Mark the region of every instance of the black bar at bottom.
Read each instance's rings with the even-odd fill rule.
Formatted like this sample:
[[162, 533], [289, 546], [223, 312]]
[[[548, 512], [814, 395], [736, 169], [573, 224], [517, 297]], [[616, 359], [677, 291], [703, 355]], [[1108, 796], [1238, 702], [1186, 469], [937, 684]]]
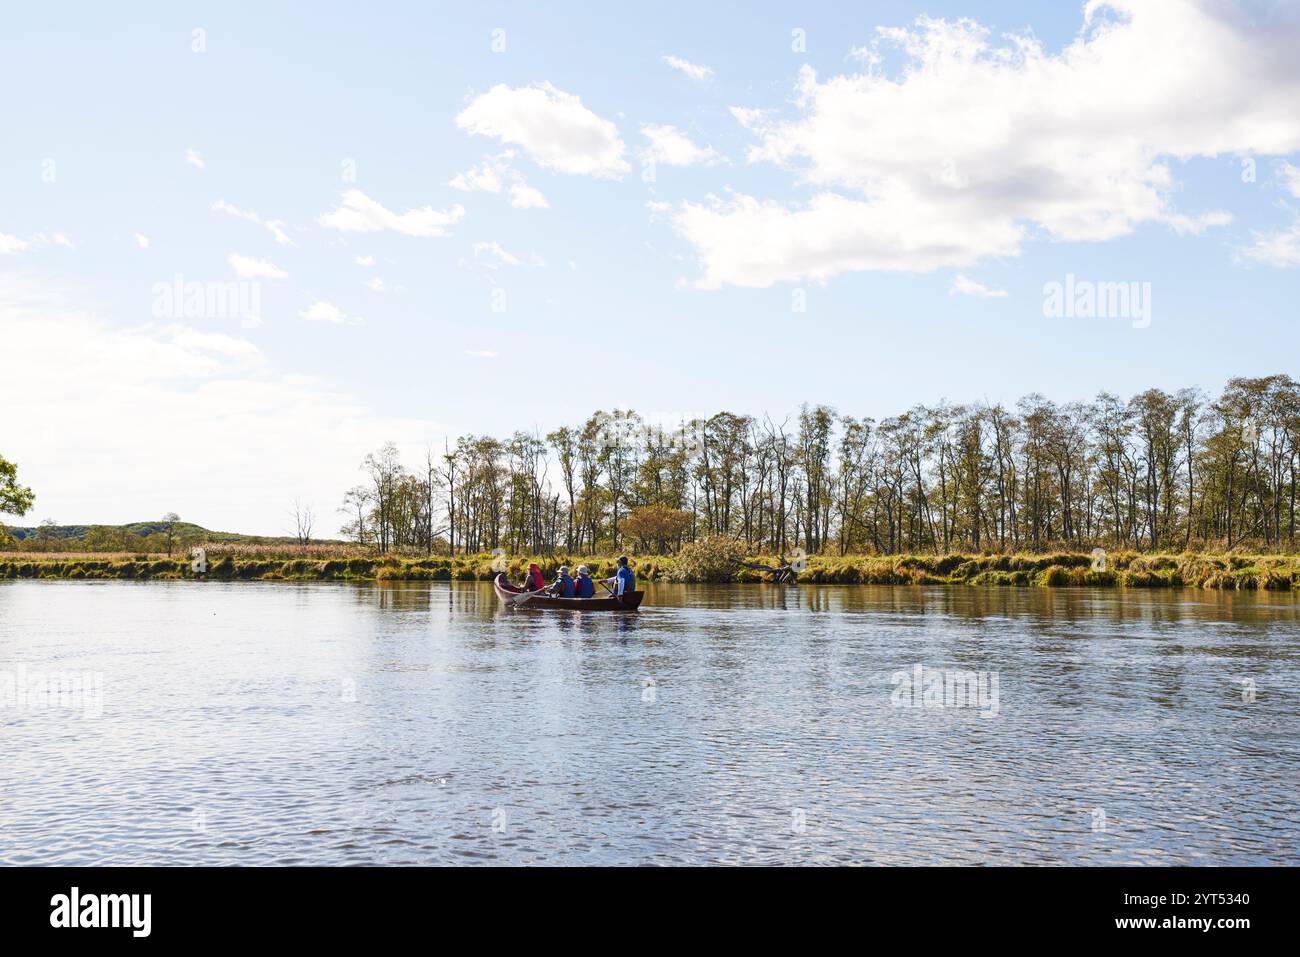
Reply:
[[1195, 936], [1224, 945], [1261, 941], [1285, 931], [1294, 870], [1282, 868], [1226, 868], [711, 870], [537, 870], [519, 869], [113, 868], [0, 868], [0, 916], [7, 945], [31, 938], [53, 943], [74, 935], [78, 943], [126, 942], [274, 943], [343, 945], [401, 939], [410, 935], [486, 933], [482, 943], [497, 943], [499, 933], [534, 934], [534, 943], [578, 941], [612, 918], [637, 939], [675, 938], [700, 923], [713, 934], [789, 933], [816, 936], [845, 929], [865, 942], [879, 931], [907, 928], [906, 936], [927, 948], [950, 940], [971, 944], [1001, 940], [1186, 940]]

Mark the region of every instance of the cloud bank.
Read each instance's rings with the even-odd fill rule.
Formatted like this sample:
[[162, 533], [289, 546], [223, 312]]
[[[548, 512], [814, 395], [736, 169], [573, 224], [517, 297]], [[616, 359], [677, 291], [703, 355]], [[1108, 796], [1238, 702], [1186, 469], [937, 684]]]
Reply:
[[[1229, 154], [1281, 155], [1300, 149], [1300, 59], [1292, 53], [1300, 38], [1295, 18], [1248, 16], [1217, 0], [1090, 0], [1077, 38], [1053, 55], [1029, 34], [995, 38], [976, 21], [921, 18], [910, 29], [881, 28], [859, 72], [821, 79], [811, 67], [802, 68], [795, 92], [797, 116], [788, 120], [761, 109], [735, 108], [732, 113], [756, 137], [747, 158], [788, 170], [813, 195], [795, 204], [736, 193], [678, 205], [673, 217], [677, 230], [695, 247], [702, 269], [699, 286], [765, 286], [777, 281], [818, 280], [853, 270], [927, 270], [1016, 255], [1032, 236], [1061, 241], [1101, 241], [1123, 236], [1148, 223], [1194, 233], [1230, 220], [1221, 210], [1181, 211], [1174, 206], [1176, 161]], [[881, 70], [885, 48], [901, 52], [906, 66], [892, 77]]]

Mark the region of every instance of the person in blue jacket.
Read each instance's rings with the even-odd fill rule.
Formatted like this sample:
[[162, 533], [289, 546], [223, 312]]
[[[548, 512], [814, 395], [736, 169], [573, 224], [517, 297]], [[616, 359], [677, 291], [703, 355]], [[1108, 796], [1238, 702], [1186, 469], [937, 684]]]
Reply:
[[635, 577], [629, 566], [628, 556], [624, 555], [617, 559], [618, 568], [615, 575], [607, 580], [607, 584], [611, 585], [616, 595], [620, 596], [630, 593], [635, 590]]
[[557, 573], [557, 578], [548, 590], [550, 594], [558, 597], [569, 598], [575, 597], [575, 581], [569, 574], [567, 566], [560, 566]]
[[595, 594], [595, 586], [587, 566], [583, 565], [577, 569], [578, 576], [575, 582], [575, 595], [579, 598], [592, 598]]

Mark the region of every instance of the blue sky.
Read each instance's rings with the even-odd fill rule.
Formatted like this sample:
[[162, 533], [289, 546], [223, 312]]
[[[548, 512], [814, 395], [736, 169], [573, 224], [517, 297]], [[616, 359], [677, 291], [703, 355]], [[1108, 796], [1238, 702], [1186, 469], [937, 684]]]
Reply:
[[[1196, 383], [1213, 390], [1231, 376], [1291, 371], [1300, 244], [1300, 71], [1293, 61], [1298, 19], [1284, 4], [1154, 1], [1144, 4], [902, 3], [641, 5], [601, 10], [582, 4], [318, 4], [297, 14], [288, 5], [60, 5], [11, 10], [0, 46], [6, 148], [0, 152], [0, 339], [9, 345], [0, 446], [39, 494], [35, 515], [70, 522], [134, 520], [172, 509], [211, 527], [278, 533], [295, 496], [330, 514], [366, 451], [391, 438], [412, 456], [449, 434], [555, 428], [599, 408], [632, 407], [666, 421], [720, 410], [781, 415], [811, 401], [878, 418], [940, 399], [1010, 401], [1035, 390], [1061, 400]], [[1066, 278], [1150, 284], [1150, 320], [1043, 316], [1044, 285]], [[259, 321], [159, 311], [157, 285], [181, 282], [256, 286]], [[463, 188], [487, 168], [497, 192]]]

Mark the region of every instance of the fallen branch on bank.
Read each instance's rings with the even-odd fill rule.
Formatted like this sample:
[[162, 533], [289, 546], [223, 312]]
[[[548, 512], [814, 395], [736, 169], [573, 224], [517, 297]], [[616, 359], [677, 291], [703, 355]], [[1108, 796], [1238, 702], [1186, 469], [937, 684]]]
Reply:
[[785, 583], [790, 584], [796, 584], [797, 574], [792, 565], [782, 554], [777, 557], [782, 564], [778, 566], [771, 566], [746, 562], [739, 562], [741, 567], [769, 573], [773, 575], [772, 583], [777, 584]]

